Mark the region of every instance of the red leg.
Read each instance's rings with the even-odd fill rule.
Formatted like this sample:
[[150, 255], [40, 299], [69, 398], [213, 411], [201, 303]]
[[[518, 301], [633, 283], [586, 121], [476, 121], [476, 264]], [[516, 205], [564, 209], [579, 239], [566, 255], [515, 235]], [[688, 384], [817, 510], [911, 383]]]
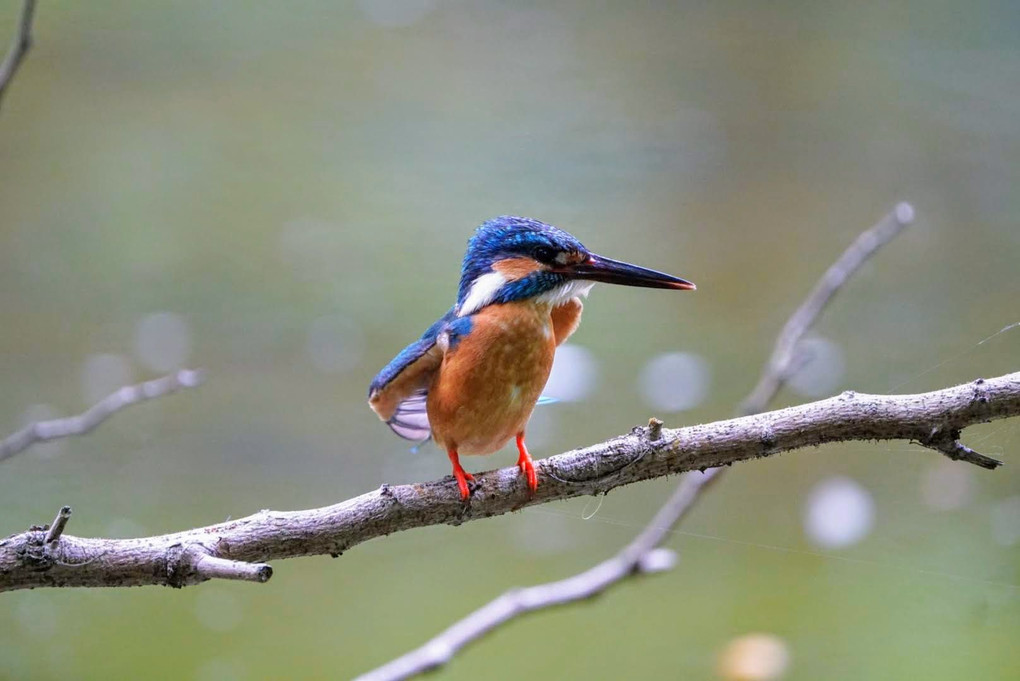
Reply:
[[453, 474], [457, 482], [461, 494], [462, 500], [467, 500], [470, 495], [468, 481], [474, 481], [474, 476], [463, 469], [459, 461], [459, 457], [456, 449], [448, 449], [448, 455], [453, 467]]
[[521, 471], [521, 474], [525, 476], [529, 490], [533, 493], [537, 490], [537, 474], [534, 468], [533, 462], [524, 440], [524, 431], [517, 434], [516, 441], [519, 452], [519, 458], [517, 464]]

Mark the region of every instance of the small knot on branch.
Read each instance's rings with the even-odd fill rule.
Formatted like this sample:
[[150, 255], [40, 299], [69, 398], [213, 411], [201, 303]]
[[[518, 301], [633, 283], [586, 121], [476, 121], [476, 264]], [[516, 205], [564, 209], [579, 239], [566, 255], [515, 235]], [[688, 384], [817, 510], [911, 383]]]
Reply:
[[654, 416], [649, 419], [646, 434], [647, 440], [655, 441], [661, 439], [664, 422]]
[[657, 547], [643, 554], [635, 566], [637, 571], [644, 574], [649, 574], [667, 571], [673, 568], [677, 563], [679, 558], [676, 552], [672, 549], [661, 547]]
[[58, 541], [64, 530], [72, 514], [72, 507], [65, 505], [59, 510], [57, 515], [49, 527], [44, 541], [44, 545], [52, 544]]
[[894, 213], [896, 221], [904, 226], [913, 223], [915, 216], [915, 211], [912, 205], [907, 202], [901, 202], [895, 206]]
[[975, 401], [982, 405], [987, 405], [989, 401], [987, 391], [987, 387], [983, 378], [978, 378], [973, 382], [974, 388], [973, 392]]
[[454, 649], [443, 641], [433, 641], [428, 644], [424, 651], [427, 659], [427, 663], [424, 669], [425, 671], [433, 669], [443, 665], [451, 660], [454, 653]]

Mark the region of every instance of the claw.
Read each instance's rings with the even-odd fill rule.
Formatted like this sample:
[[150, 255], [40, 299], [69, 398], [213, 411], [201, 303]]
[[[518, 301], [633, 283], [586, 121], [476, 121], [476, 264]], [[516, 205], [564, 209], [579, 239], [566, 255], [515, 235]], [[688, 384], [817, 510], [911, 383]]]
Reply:
[[449, 449], [448, 455], [453, 467], [453, 475], [456, 479], [462, 500], [467, 501], [470, 496], [470, 489], [467, 481], [475, 482], [474, 476], [463, 469], [460, 464], [458, 454], [455, 449]]
[[524, 432], [517, 434], [516, 440], [519, 453], [519, 458], [517, 464], [522, 474], [525, 478], [529, 491], [533, 494], [537, 489], [538, 484], [537, 479], [537, 474], [534, 467], [533, 462], [526, 445], [524, 441]]
[[467, 501], [470, 496], [470, 489], [468, 483], [468, 481], [474, 482], [474, 476], [462, 469], [454, 469], [453, 474], [456, 479], [462, 500]]

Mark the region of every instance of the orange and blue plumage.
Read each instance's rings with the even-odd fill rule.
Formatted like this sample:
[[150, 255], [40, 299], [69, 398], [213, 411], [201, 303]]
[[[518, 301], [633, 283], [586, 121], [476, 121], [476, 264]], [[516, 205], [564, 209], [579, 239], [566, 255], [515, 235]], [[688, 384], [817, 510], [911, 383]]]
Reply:
[[369, 405], [400, 437], [421, 442], [431, 436], [448, 453], [462, 498], [470, 497], [468, 482], [474, 478], [460, 466], [459, 454], [491, 454], [515, 436], [519, 452], [518, 464], [530, 490], [537, 490], [537, 475], [524, 441], [525, 426], [549, 376], [556, 348], [577, 329], [583, 307], [581, 300], [596, 282], [690, 291], [696, 287], [687, 280], [593, 254], [569, 233], [528, 217], [500, 216], [481, 225], [469, 241], [464, 259], [456, 304], [380, 371], [369, 387]]

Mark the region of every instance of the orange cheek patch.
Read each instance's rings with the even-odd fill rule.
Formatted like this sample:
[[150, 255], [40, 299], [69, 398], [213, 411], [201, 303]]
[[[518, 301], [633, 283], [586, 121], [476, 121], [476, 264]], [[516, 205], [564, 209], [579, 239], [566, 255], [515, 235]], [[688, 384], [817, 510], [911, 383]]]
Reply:
[[503, 275], [509, 281], [515, 281], [523, 278], [543, 268], [541, 264], [532, 258], [524, 257], [511, 258], [494, 263], [492, 267], [496, 271]]

